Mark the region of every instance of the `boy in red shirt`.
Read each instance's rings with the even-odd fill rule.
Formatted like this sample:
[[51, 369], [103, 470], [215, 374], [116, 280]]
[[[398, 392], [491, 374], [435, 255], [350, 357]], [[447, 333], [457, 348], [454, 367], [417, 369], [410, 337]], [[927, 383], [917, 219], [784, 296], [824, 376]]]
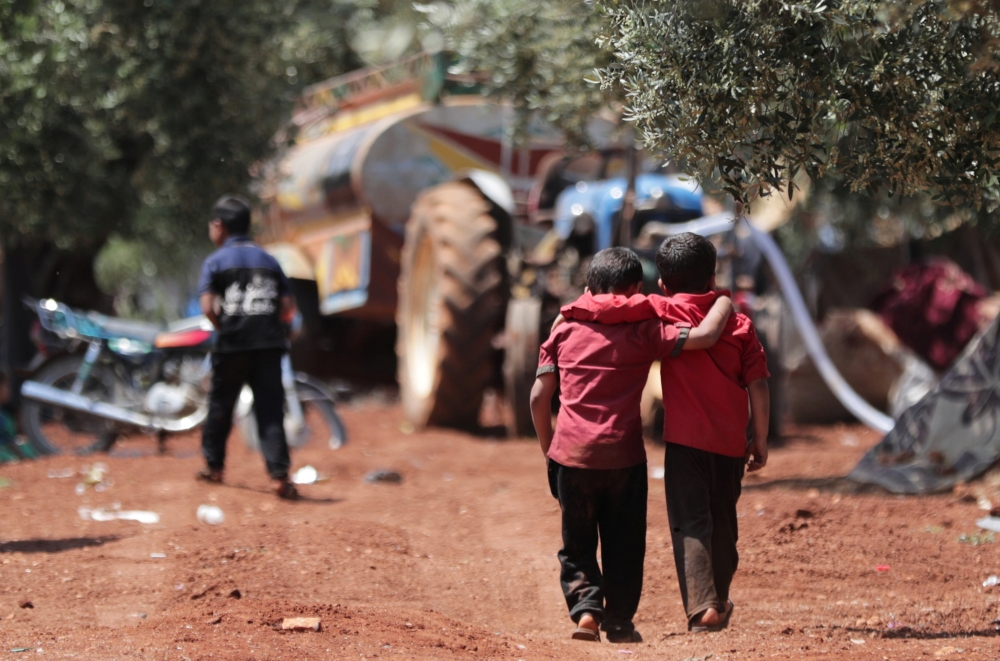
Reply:
[[[750, 320], [743, 314], [732, 314], [718, 343], [706, 351], [692, 352], [660, 365], [664, 402], [665, 480], [668, 514], [679, 584], [690, 631], [717, 631], [727, 626], [735, 606], [728, 596], [738, 562], [736, 546], [738, 535], [736, 506], [744, 470], [757, 471], [766, 464], [769, 408], [768, 373], [764, 352]], [[613, 324], [658, 319], [699, 323], [722, 294], [715, 292], [716, 249], [708, 239], [687, 232], [665, 240], [655, 257], [662, 291], [670, 298], [640, 296], [603, 300], [585, 295], [562, 310], [564, 318]], [[752, 417], [754, 438], [748, 444], [746, 430]]]
[[[639, 409], [640, 396], [653, 360], [678, 355], [682, 349], [707, 348], [716, 342], [724, 327], [732, 301], [722, 299], [697, 328], [679, 327], [656, 320], [632, 325], [609, 325], [575, 322], [560, 324], [541, 347], [537, 378], [531, 394], [531, 413], [541, 447], [548, 458], [550, 488], [562, 507], [561, 582], [572, 620], [578, 624], [572, 638], [597, 641], [602, 623], [610, 642], [641, 641], [632, 622], [641, 595], [646, 529], [647, 472]], [[588, 288], [598, 299], [638, 293], [642, 283], [642, 267], [635, 253], [625, 248], [611, 248], [594, 255], [587, 276]], [[551, 400], [558, 384], [561, 404], [554, 435], [551, 418]], [[602, 549], [603, 576], [596, 557], [599, 536]]]

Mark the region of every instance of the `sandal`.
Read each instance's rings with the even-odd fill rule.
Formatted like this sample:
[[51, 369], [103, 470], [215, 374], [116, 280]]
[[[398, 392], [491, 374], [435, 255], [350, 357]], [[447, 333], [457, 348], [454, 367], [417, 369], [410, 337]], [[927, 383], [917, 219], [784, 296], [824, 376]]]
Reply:
[[287, 480], [283, 480], [278, 483], [274, 490], [277, 496], [282, 499], [294, 501], [299, 499], [300, 496], [294, 484]]
[[593, 642], [600, 642], [600, 636], [599, 631], [584, 627], [577, 627], [574, 631], [571, 636], [572, 639]]
[[716, 625], [692, 625], [689, 621], [688, 628], [690, 632], [696, 633], [717, 632], [726, 629], [728, 626], [735, 608], [734, 602], [730, 599], [728, 602], [729, 607], [723, 618]]
[[223, 475], [221, 470], [207, 469], [200, 470], [195, 476], [195, 480], [215, 484], [221, 484], [223, 481]]

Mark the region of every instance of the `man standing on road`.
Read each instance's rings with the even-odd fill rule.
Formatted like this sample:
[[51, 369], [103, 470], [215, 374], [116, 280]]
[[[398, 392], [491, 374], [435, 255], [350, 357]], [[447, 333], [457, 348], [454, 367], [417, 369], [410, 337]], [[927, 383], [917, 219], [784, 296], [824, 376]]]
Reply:
[[202, 450], [208, 467], [197, 475], [198, 479], [214, 483], [222, 483], [227, 439], [231, 430], [234, 406], [244, 384], [248, 383], [253, 392], [261, 448], [275, 493], [281, 498], [295, 500], [299, 495], [288, 477], [290, 460], [284, 429], [284, 395], [281, 370], [281, 359], [288, 346], [285, 322], [291, 319], [295, 311], [288, 280], [276, 260], [249, 239], [251, 212], [248, 202], [239, 196], [225, 195], [215, 203], [209, 225], [209, 237], [219, 249], [204, 261], [199, 282], [200, 309], [218, 330], [212, 358], [213, 371], [208, 416], [203, 429]]

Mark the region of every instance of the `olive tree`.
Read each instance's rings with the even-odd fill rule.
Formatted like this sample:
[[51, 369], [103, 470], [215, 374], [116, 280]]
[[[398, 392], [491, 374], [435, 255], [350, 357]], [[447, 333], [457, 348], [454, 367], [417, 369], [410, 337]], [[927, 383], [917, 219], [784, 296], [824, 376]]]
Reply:
[[274, 150], [273, 136], [288, 115], [299, 87], [356, 65], [341, 24], [364, 0], [0, 0], [0, 242], [4, 255], [4, 312], [2, 364], [15, 367], [30, 353], [21, 294], [66, 296], [79, 305], [93, 304], [98, 296], [91, 267], [93, 256], [112, 233], [146, 246], [145, 267], [152, 261], [184, 263], [193, 246], [207, 246], [204, 217], [214, 198], [226, 191], [247, 191], [251, 166]]
[[802, 0], [796, 3], [772, 0], [596, 0], [606, 19], [598, 46], [613, 50], [617, 61], [600, 72], [606, 87], [623, 89], [627, 120], [634, 122], [647, 148], [674, 155], [703, 177], [717, 177], [737, 201], [749, 203], [762, 193], [779, 190], [793, 196], [795, 175], [802, 170], [815, 180], [836, 174], [853, 191], [907, 195], [930, 193], [940, 203], [995, 208], [998, 202], [997, 167], [1000, 162], [1000, 41], [1000, 4], [995, 0], [905, 2], [901, 0]]

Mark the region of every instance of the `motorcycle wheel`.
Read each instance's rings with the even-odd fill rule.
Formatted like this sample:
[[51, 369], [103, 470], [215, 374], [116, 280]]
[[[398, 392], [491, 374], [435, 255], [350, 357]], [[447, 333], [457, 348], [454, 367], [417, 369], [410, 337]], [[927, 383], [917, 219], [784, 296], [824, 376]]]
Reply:
[[[116, 426], [113, 422], [51, 404], [25, 399], [22, 405], [22, 421], [23, 427], [30, 440], [41, 453], [53, 455], [64, 453], [86, 454], [110, 448], [116, 437]], [[67, 391], [71, 389], [83, 360], [82, 356], [72, 355], [54, 360], [32, 376], [32, 380]], [[81, 394], [92, 399], [113, 403], [117, 378], [111, 370], [101, 365], [95, 365]]]
[[[347, 443], [346, 430], [336, 411], [334, 403], [322, 389], [307, 383], [297, 382], [296, 389], [303, 410], [304, 424], [303, 432], [296, 438], [287, 437], [289, 447], [293, 449], [300, 447], [314, 439], [320, 439], [332, 450], [337, 450]], [[246, 397], [252, 399], [249, 388], [245, 388], [238, 405], [236, 425], [240, 431], [246, 445], [254, 451], [260, 451], [260, 442], [256, 419], [251, 403], [245, 402]]]

